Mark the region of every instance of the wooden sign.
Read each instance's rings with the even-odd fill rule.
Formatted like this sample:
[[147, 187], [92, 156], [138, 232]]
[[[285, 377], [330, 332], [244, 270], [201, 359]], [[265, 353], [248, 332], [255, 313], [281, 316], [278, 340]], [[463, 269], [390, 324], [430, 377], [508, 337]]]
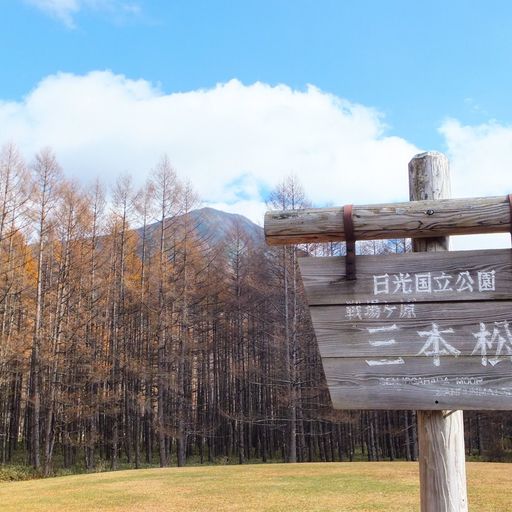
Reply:
[[357, 256], [357, 280], [345, 280], [345, 262], [343, 257], [301, 258], [299, 263], [329, 389], [334, 407], [340, 409], [503, 409], [512, 409], [512, 250], [496, 250], [367, 256]]

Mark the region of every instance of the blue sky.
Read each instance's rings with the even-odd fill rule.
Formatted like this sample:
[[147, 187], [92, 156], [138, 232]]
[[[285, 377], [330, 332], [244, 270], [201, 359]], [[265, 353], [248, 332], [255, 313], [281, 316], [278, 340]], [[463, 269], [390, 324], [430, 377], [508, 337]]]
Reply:
[[[29, 160], [39, 144], [54, 146], [68, 173], [83, 176], [124, 171], [145, 174], [163, 151], [198, 188], [207, 203], [259, 215], [263, 207], [262, 190], [267, 190], [282, 176], [294, 171], [303, 180], [316, 204], [348, 201], [371, 202], [405, 199], [406, 183], [384, 191], [376, 174], [394, 173], [391, 169], [404, 168], [417, 149], [446, 151], [453, 162], [455, 196], [510, 193], [508, 174], [512, 160], [512, 29], [512, 2], [505, 1], [315, 0], [164, 1], [120, 0], [3, 0], [0, 39], [0, 143], [10, 140], [20, 145]], [[214, 172], [222, 183], [211, 189], [200, 184]], [[160, 127], [153, 132], [141, 129], [141, 122]], [[348, 177], [355, 172], [365, 174], [361, 183]], [[125, 159], [122, 139], [129, 141], [130, 153]], [[97, 140], [92, 144], [95, 124], [102, 126]], [[320, 169], [314, 181], [308, 172], [312, 166]], [[386, 160], [382, 171], [375, 171], [376, 162]], [[370, 179], [378, 190], [363, 190]], [[342, 182], [330, 178], [347, 172]], [[239, 155], [230, 151], [234, 144], [240, 147]], [[132, 133], [125, 131], [135, 117]], [[87, 116], [88, 104], [96, 117]], [[117, 126], [110, 117], [122, 119]]]
[[[311, 84], [349, 100], [374, 107], [384, 113], [391, 132], [425, 148], [443, 150], [443, 140], [436, 131], [446, 117], [454, 117], [465, 123], [478, 123], [491, 119], [512, 123], [512, 103], [509, 99], [512, 83], [512, 3], [507, 1], [372, 1], [272, 0], [109, 2], [95, 2], [69, 14], [73, 27], [38, 10], [35, 5], [52, 5], [52, 1], [30, 2], [4, 0], [0, 46], [3, 50], [0, 92], [3, 99], [20, 99], [44, 77], [60, 70], [79, 74], [105, 68], [132, 78], [142, 78], [161, 85], [165, 92], [185, 91], [207, 87], [236, 78], [247, 84], [260, 81], [270, 84], [284, 83], [300, 90]], [[74, 5], [72, 0], [62, 0], [62, 5]]]

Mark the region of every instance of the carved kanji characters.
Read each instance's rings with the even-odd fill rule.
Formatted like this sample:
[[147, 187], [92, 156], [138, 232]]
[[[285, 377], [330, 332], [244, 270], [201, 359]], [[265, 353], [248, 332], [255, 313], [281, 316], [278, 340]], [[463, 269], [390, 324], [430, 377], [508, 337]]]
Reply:
[[[402, 357], [388, 357], [390, 358], [370, 359], [365, 360], [368, 366], [397, 365], [401, 365], [406, 363]], [[367, 328], [368, 334], [377, 334], [394, 331], [398, 331], [399, 327], [395, 324], [389, 326], [380, 327], [372, 328]], [[369, 344], [374, 347], [391, 346], [397, 342], [394, 338], [385, 338], [387, 339], [369, 340]]]
[[494, 322], [495, 325], [493, 331], [490, 342], [492, 346], [496, 342], [496, 348], [494, 358], [489, 359], [489, 363], [493, 366], [504, 360], [503, 355], [507, 355], [512, 363], [512, 334], [509, 323], [506, 321], [501, 322]]
[[389, 292], [389, 276], [388, 274], [385, 274], [381, 275], [375, 275], [373, 276], [374, 286], [374, 295], [383, 294], [388, 294]]
[[397, 308], [397, 306], [390, 306], [392, 305], [385, 304], [383, 308], [383, 311], [386, 315], [386, 319], [391, 317], [396, 310]]
[[439, 326], [433, 322], [431, 331], [417, 331], [421, 337], [427, 337], [427, 341], [417, 355], [423, 354], [428, 357], [433, 356], [433, 364], [436, 366], [440, 366], [440, 356], [445, 355], [451, 355], [458, 356], [461, 352], [449, 344], [441, 335], [446, 334], [454, 333], [453, 327], [445, 330], [439, 330]]
[[441, 275], [432, 277], [435, 283], [434, 293], [453, 291], [453, 289], [450, 285], [454, 277], [442, 271]]
[[409, 273], [400, 273], [393, 276], [393, 284], [395, 287], [393, 293], [398, 293], [409, 294], [413, 292], [412, 285], [412, 279]]
[[363, 317], [361, 305], [348, 305], [346, 306], [345, 317], [349, 320], [356, 320], [354, 319], [362, 320]]
[[495, 291], [495, 269], [490, 271], [478, 271], [478, 290], [481, 292], [491, 291]]
[[379, 319], [381, 315], [381, 311], [382, 309], [380, 305], [376, 304], [369, 304], [365, 306], [364, 314], [365, 318], [372, 319]]
[[404, 303], [400, 305], [400, 309], [399, 316], [401, 318], [416, 318], [415, 305], [414, 303]]
[[476, 344], [471, 355], [475, 355], [478, 352], [481, 356], [481, 363], [483, 366], [487, 366], [488, 358], [488, 349], [492, 349], [492, 343], [491, 339], [486, 339], [492, 335], [487, 329], [484, 322], [480, 322], [480, 328], [479, 332], [472, 334], [477, 340]]
[[472, 292], [474, 291], [473, 283], [474, 285], [474, 280], [470, 275], [469, 271], [462, 271], [464, 272], [459, 272], [456, 283], [455, 283], [457, 292], [461, 292], [465, 291]]
[[432, 277], [430, 272], [426, 272], [428, 273], [415, 274], [415, 284], [416, 292], [421, 293], [432, 293]]

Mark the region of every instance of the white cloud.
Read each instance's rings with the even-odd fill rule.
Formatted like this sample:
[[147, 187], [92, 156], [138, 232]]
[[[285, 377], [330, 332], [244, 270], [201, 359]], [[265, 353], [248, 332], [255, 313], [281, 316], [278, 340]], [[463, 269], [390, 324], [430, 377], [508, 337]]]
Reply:
[[[85, 181], [100, 177], [110, 183], [120, 174], [128, 172], [134, 175], [136, 183], [141, 183], [163, 154], [167, 154], [180, 175], [190, 180], [206, 204], [245, 215], [262, 225], [265, 194], [288, 175], [293, 172], [302, 183], [310, 199], [316, 205], [353, 203], [364, 204], [408, 200], [407, 162], [420, 150], [402, 138], [387, 136], [383, 117], [374, 109], [347, 101], [311, 86], [302, 92], [283, 85], [272, 86], [262, 83], [245, 85], [236, 80], [209, 89], [167, 94], [146, 80], [132, 80], [108, 71], [96, 71], [83, 76], [61, 73], [44, 78], [21, 102], [0, 102], [0, 143], [15, 141], [28, 158], [45, 145], [53, 147], [66, 172]], [[454, 197], [500, 194], [510, 192], [509, 170], [512, 166], [512, 128], [495, 124], [468, 127], [450, 119], [441, 126], [451, 160]], [[506, 236], [497, 241], [495, 236], [483, 245], [505, 244]], [[468, 242], [455, 240], [454, 246], [468, 248]]]
[[222, 202], [216, 202], [208, 203], [205, 205], [222, 211], [243, 215], [262, 227], [263, 227], [263, 223], [264, 215], [267, 209], [266, 204], [260, 200], [256, 199], [250, 200], [238, 200], [232, 203]]
[[72, 28], [74, 27], [74, 16], [80, 9], [80, 0], [26, 0], [24, 2], [37, 8], [64, 23], [67, 27]]
[[135, 2], [120, 0], [22, 0], [26, 3], [35, 7], [58, 20], [69, 28], [75, 28], [75, 17], [81, 11], [87, 9], [108, 13], [112, 15], [138, 15], [141, 11], [140, 6]]
[[0, 104], [0, 141], [12, 140], [18, 143], [26, 154], [32, 154], [45, 144], [53, 147], [67, 172], [88, 179], [98, 175], [108, 179], [127, 171], [143, 177], [163, 153], [167, 153], [180, 175], [189, 177], [206, 202], [217, 203], [262, 200], [261, 191], [271, 189], [288, 174], [295, 173], [302, 182], [310, 198], [317, 204], [350, 202], [359, 203], [407, 199], [407, 162], [419, 150], [403, 139], [384, 136], [385, 128], [378, 112], [370, 108], [349, 102], [311, 87], [304, 91], [294, 90], [284, 85], [271, 86], [261, 83], [246, 86], [236, 80], [205, 90], [166, 94], [145, 80], [133, 80], [105, 71], [85, 75], [59, 74], [47, 77], [22, 101]]
[[511, 174], [512, 166], [512, 126], [506, 126], [495, 122], [491, 122], [475, 126], [464, 126], [458, 120], [449, 119], [442, 124], [440, 131], [445, 138], [451, 165], [452, 182], [454, 194], [459, 197], [497, 195], [511, 192], [512, 186]]
[[[503, 125], [493, 121], [479, 125], [473, 126], [462, 125], [459, 121], [452, 119], [447, 119], [440, 128], [440, 132], [444, 136], [447, 149], [447, 154], [450, 159], [453, 197], [473, 197], [503, 195], [512, 192], [512, 181], [511, 177], [512, 161], [512, 126]], [[454, 237], [452, 243], [454, 249], [510, 247], [510, 235], [506, 234], [498, 235], [484, 235], [477, 237]]]

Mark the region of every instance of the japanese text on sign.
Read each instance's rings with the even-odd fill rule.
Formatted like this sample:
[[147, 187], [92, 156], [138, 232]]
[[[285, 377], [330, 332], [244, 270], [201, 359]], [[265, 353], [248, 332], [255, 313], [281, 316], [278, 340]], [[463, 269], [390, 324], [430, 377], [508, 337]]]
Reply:
[[[471, 333], [476, 340], [471, 356], [477, 355], [480, 359], [482, 366], [494, 366], [507, 359], [512, 362], [512, 330], [509, 321], [499, 321], [489, 326], [484, 322], [480, 322], [478, 330]], [[451, 327], [441, 328], [437, 323], [432, 323], [430, 330], [416, 332], [420, 338], [425, 338], [425, 343], [416, 355], [430, 357], [434, 366], [441, 366], [441, 356], [459, 356], [462, 352], [451, 344], [450, 335], [455, 334], [455, 330]], [[401, 328], [395, 324], [385, 326], [366, 328], [370, 338], [367, 342], [373, 347], [385, 347], [395, 345], [396, 341], [394, 335]], [[396, 365], [403, 365], [406, 361], [401, 357], [386, 357], [379, 359], [366, 359], [367, 366]]]
[[437, 272], [407, 273], [373, 275], [373, 291], [374, 295], [385, 295], [400, 294], [405, 295], [415, 293], [470, 292], [490, 292], [496, 290], [496, 271], [492, 268], [491, 270], [479, 271], [472, 273], [469, 271], [461, 271], [456, 274], [447, 273], [443, 271]]

